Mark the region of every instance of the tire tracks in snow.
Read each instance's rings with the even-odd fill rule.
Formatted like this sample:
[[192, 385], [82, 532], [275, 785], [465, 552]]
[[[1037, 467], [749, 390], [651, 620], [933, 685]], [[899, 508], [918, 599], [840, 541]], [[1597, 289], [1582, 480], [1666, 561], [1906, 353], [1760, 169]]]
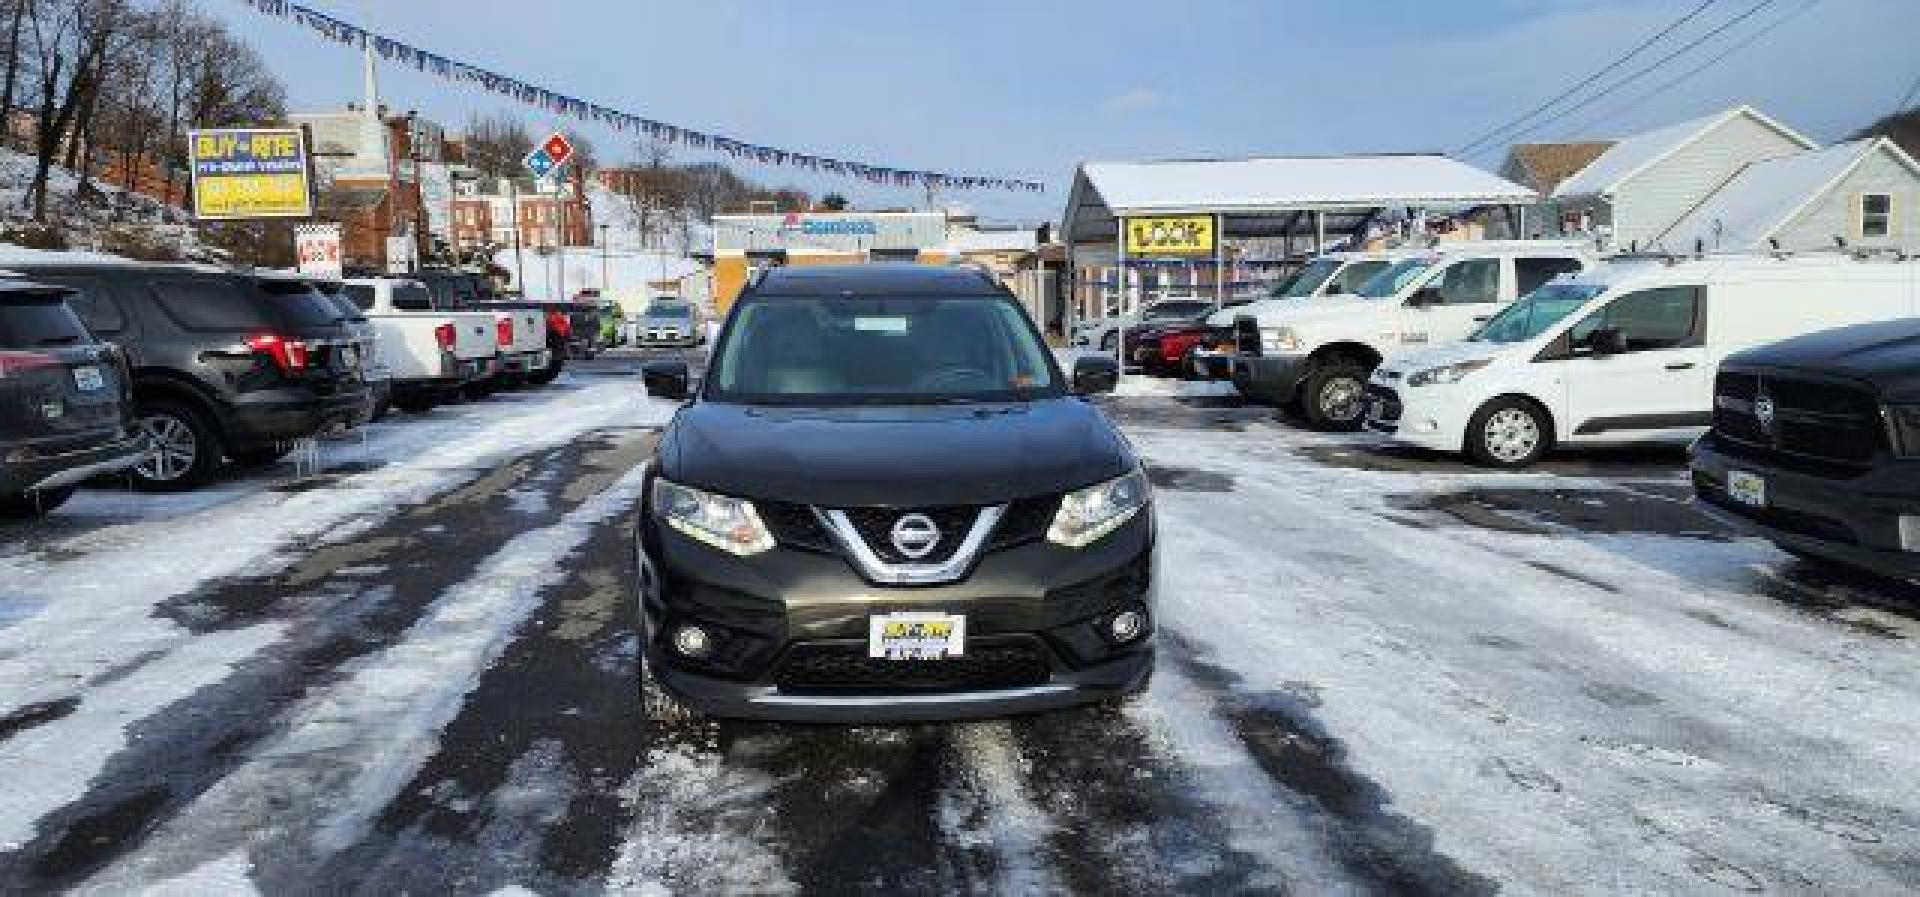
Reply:
[[[180, 649], [91, 694], [65, 723], [138, 707], [156, 684], [148, 678], [197, 672], [204, 682], [170, 705], [161, 704], [130, 725], [110, 718], [89, 721], [94, 726], [114, 726], [126, 745], [98, 761], [99, 774], [70, 802], [41, 819], [35, 837], [0, 857], [0, 881], [55, 886], [76, 881], [186, 817], [227, 779], [246, 767], [272, 767], [243, 797], [226, 785], [230, 821], [173, 851], [148, 851], [138, 879], [180, 871], [210, 857], [196, 855], [264, 836], [262, 820], [317, 810], [296, 800], [298, 785], [331, 766], [335, 780], [350, 773], [327, 750], [352, 746], [355, 727], [393, 721], [370, 712], [364, 721], [350, 705], [318, 710], [321, 701], [355, 682], [355, 670], [407, 645], [420, 627], [452, 627], [462, 594], [522, 583], [527, 572], [501, 567], [515, 546], [576, 537], [567, 520], [582, 513], [608, 513], [601, 489], [621, 478], [651, 444], [651, 437], [630, 435], [588, 439], [517, 461], [426, 504], [405, 510], [363, 537], [379, 550], [326, 554], [265, 578], [222, 581], [161, 607], [200, 632]], [[17, 765], [39, 780], [49, 775], [40, 761], [65, 733], [55, 724], [38, 730], [46, 744], [0, 744], [0, 770]], [[515, 490], [530, 482], [554, 497], [549, 508], [533, 514], [514, 514]], [[248, 655], [222, 643], [266, 629], [286, 640]], [[387, 686], [432, 695], [446, 686], [423, 665], [415, 682]], [[117, 745], [82, 726], [94, 751]], [[371, 712], [381, 698], [401, 699], [404, 695], [363, 693]], [[401, 731], [381, 735], [397, 744]], [[283, 745], [262, 749], [277, 737]]]

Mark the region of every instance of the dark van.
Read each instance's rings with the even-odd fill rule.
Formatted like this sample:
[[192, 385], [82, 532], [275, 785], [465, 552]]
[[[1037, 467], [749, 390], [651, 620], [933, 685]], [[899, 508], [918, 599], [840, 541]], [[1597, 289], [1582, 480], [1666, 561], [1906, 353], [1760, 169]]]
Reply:
[[154, 454], [132, 469], [136, 485], [163, 492], [190, 489], [210, 481], [228, 459], [242, 465], [268, 464], [286, 455], [294, 441], [337, 427], [351, 426], [367, 405], [367, 387], [362, 376], [363, 357], [332, 305], [303, 278], [228, 272], [201, 266], [103, 262], [8, 263], [7, 269], [33, 281], [62, 285], [75, 291], [68, 301], [90, 332], [121, 347], [130, 366], [137, 428], [153, 444]]
[[125, 362], [117, 349], [94, 339], [64, 302], [69, 289], [14, 281], [0, 281], [0, 518], [16, 519], [42, 516], [66, 502], [79, 482], [94, 476], [124, 470], [141, 461], [144, 443], [132, 431], [132, 402]]

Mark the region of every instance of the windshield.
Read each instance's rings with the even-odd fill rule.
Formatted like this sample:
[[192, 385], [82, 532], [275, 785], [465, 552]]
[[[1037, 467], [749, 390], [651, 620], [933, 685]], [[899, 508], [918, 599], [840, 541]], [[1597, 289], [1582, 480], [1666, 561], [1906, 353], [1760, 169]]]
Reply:
[[923, 298], [763, 297], [746, 300], [735, 312], [710, 373], [706, 397], [721, 401], [789, 405], [922, 404], [976, 401], [1014, 401], [1061, 395], [1062, 389], [1048, 353], [1017, 303], [1005, 297]]
[[647, 317], [662, 319], [685, 319], [689, 317], [690, 309], [687, 305], [655, 305], [647, 311]]
[[1541, 287], [1498, 313], [1469, 338], [1473, 341], [1504, 344], [1524, 342], [1540, 335], [1604, 290], [1603, 286], [1584, 284], [1554, 284]]
[[1408, 259], [1393, 264], [1381, 271], [1355, 291], [1357, 295], [1368, 298], [1387, 298], [1397, 294], [1418, 276], [1432, 265], [1432, 261], [1427, 259]]
[[1310, 296], [1322, 286], [1340, 267], [1342, 263], [1334, 259], [1318, 259], [1307, 264], [1290, 282], [1276, 288], [1272, 295], [1277, 298], [1300, 298]]

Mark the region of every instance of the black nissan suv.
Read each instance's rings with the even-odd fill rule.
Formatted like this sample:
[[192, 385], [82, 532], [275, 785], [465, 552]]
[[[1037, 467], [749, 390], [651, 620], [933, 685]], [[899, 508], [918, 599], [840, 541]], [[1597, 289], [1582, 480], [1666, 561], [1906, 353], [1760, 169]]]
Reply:
[[131, 397], [123, 357], [116, 347], [96, 341], [64, 302], [70, 291], [60, 287], [0, 279], [0, 520], [39, 517], [64, 503], [82, 480], [134, 466], [144, 455], [144, 443], [132, 432]]
[[885, 264], [773, 269], [743, 292], [732, 309], [699, 389], [690, 391], [685, 362], [655, 362], [642, 369], [650, 394], [690, 400], [667, 427], [648, 477], [640, 535], [640, 629], [643, 639], [642, 690], [649, 717], [660, 722], [695, 714], [797, 721], [901, 721], [1004, 715], [1124, 697], [1144, 688], [1151, 673], [1156, 534], [1147, 479], [1126, 441], [1084, 394], [1111, 389], [1118, 372], [1111, 357], [1082, 358], [1069, 384], [1017, 299], [983, 273], [966, 269]]
[[136, 485], [159, 491], [189, 490], [212, 479], [227, 459], [244, 466], [270, 463], [284, 455], [294, 441], [334, 427], [352, 426], [368, 399], [360, 354], [331, 305], [305, 279], [229, 272], [202, 266], [112, 262], [58, 262], [7, 263], [5, 270], [36, 282], [61, 285], [75, 290], [68, 302], [93, 334], [122, 347], [130, 367], [137, 430], [149, 440], [154, 452], [131, 471]]
[[1716, 375], [1712, 427], [1693, 449], [1692, 480], [1700, 501], [1760, 533], [1788, 551], [1898, 577], [1920, 580], [1920, 318], [1856, 325], [1807, 335], [1729, 356]]

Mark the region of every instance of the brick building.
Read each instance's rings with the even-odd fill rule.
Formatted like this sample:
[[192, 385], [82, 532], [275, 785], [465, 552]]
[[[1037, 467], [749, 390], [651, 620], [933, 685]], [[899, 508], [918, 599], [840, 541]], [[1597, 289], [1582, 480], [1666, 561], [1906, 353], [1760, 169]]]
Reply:
[[595, 232], [591, 205], [586, 198], [579, 172], [570, 169], [571, 176], [561, 184], [527, 179], [481, 181], [477, 179], [457, 181], [453, 203], [452, 240], [454, 247], [466, 251], [487, 247], [502, 248], [514, 246], [516, 208], [520, 243], [523, 248], [595, 246]]

